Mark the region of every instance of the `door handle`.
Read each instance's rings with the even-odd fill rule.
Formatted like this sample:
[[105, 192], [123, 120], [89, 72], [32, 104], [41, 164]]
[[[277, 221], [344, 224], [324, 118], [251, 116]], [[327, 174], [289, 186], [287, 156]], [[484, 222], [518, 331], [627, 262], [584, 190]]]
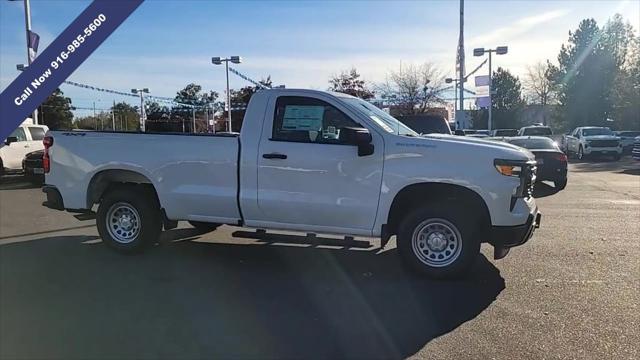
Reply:
[[287, 159], [287, 155], [283, 154], [275, 153], [270, 153], [266, 154], [263, 154], [262, 157], [266, 159]]

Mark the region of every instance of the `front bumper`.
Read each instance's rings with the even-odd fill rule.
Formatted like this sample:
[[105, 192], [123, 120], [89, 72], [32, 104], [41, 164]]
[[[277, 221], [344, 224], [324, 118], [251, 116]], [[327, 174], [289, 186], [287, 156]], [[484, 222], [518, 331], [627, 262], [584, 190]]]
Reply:
[[541, 221], [541, 214], [537, 208], [531, 213], [530, 213], [525, 224], [514, 226], [492, 226], [491, 233], [491, 239], [490, 243], [494, 246], [494, 259], [500, 259], [504, 257], [508, 254], [510, 248], [519, 246], [525, 243], [532, 237], [535, 230], [540, 227]]
[[588, 155], [593, 154], [611, 155], [618, 154], [622, 154], [623, 150], [621, 147], [585, 147], [583, 150], [584, 154]]

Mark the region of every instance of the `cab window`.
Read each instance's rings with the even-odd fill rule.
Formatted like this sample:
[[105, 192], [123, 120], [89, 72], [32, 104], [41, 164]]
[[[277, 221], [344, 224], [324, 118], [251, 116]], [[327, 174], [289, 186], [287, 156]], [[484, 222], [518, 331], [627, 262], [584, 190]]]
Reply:
[[45, 133], [44, 129], [39, 127], [30, 127], [28, 128], [31, 135], [32, 140], [35, 141], [40, 141], [44, 139]]
[[18, 142], [23, 141], [27, 141], [26, 133], [25, 132], [23, 128], [19, 127], [10, 134], [9, 137], [16, 137]]
[[274, 116], [272, 134], [271, 140], [282, 141], [302, 142], [326, 144], [340, 144], [339, 136], [341, 127], [362, 127], [335, 107], [324, 101], [317, 99], [304, 97], [286, 96], [277, 98]]

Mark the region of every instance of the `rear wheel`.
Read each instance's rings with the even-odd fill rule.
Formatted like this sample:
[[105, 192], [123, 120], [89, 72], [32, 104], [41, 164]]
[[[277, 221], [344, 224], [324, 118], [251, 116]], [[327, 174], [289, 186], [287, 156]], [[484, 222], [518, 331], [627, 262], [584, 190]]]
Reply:
[[210, 232], [216, 230], [221, 224], [216, 223], [212, 223], [196, 221], [188, 221], [190, 225], [199, 230], [205, 232]]
[[135, 253], [140, 252], [153, 243], [157, 242], [162, 228], [162, 218], [158, 203], [154, 194], [149, 191], [142, 191], [136, 186], [123, 186], [108, 192], [100, 203], [96, 219], [97, 227], [100, 235], [107, 246], [124, 253]]
[[473, 263], [480, 251], [479, 227], [476, 221], [462, 215], [449, 204], [434, 204], [433, 206], [415, 209], [401, 222], [398, 234], [398, 244], [399, 252], [403, 260], [410, 268], [429, 277], [440, 279], [455, 278], [464, 275]]

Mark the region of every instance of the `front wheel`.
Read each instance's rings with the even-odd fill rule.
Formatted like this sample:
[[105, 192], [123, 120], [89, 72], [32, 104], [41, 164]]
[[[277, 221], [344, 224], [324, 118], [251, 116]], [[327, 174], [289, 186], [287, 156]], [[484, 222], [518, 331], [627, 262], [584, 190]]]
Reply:
[[449, 205], [441, 204], [427, 208], [419, 208], [413, 211], [401, 222], [398, 234], [398, 248], [403, 261], [414, 270], [429, 277], [438, 279], [455, 278], [464, 275], [474, 262], [480, 251], [479, 228], [474, 220], [463, 216]]
[[583, 150], [583, 146], [582, 148], [581, 144], [578, 150], [577, 156], [579, 160], [583, 160], [585, 156]]
[[621, 155], [620, 154], [616, 154], [616, 156], [615, 154], [613, 158], [614, 160], [615, 161], [619, 161], [621, 159]]
[[135, 253], [140, 252], [150, 245], [158, 241], [162, 227], [162, 219], [160, 209], [154, 194], [149, 191], [142, 191], [133, 185], [114, 189], [106, 194], [99, 205], [96, 220], [98, 231], [106, 245], [120, 252], [127, 253]]

